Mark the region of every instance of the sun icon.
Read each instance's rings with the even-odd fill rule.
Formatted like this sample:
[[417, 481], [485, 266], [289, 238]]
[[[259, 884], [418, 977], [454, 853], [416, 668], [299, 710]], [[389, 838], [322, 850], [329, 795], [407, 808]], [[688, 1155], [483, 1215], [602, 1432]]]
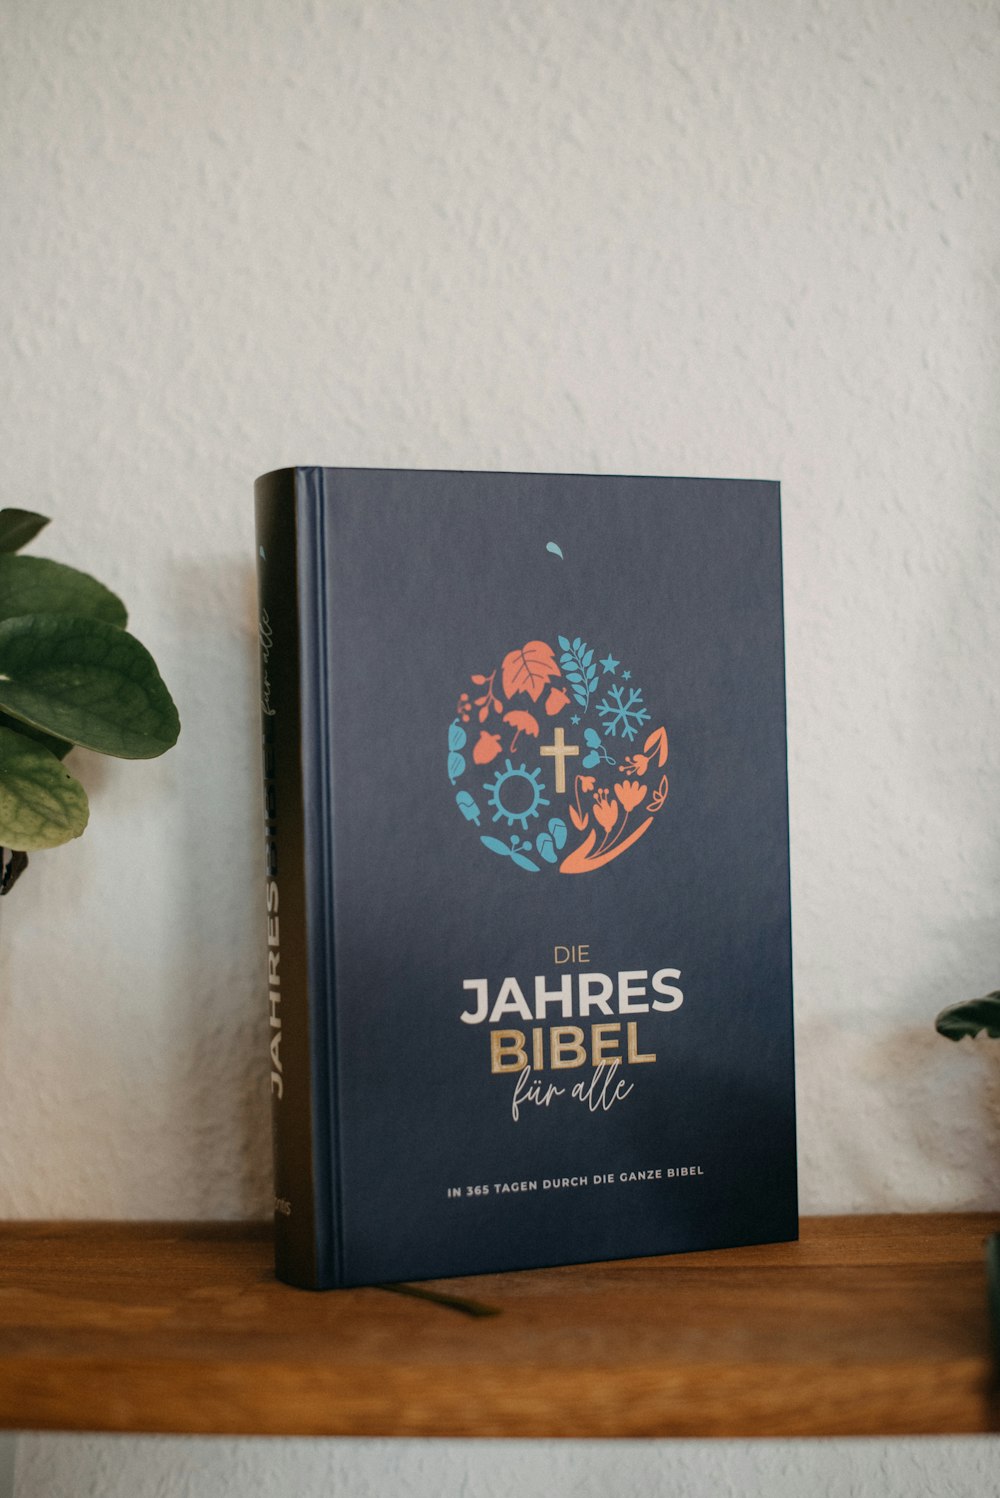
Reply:
[[494, 807], [493, 822], [505, 819], [509, 827], [519, 826], [524, 832], [530, 819], [538, 816], [541, 808], [551, 804], [544, 794], [545, 786], [539, 769], [530, 772], [523, 762], [516, 768], [508, 757], [503, 771], [498, 771], [494, 781], [485, 783], [483, 788], [488, 794], [489, 804]]

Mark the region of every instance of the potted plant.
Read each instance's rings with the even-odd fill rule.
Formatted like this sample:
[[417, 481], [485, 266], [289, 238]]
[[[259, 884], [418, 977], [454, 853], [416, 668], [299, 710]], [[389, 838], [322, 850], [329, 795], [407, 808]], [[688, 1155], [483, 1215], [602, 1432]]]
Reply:
[[974, 1037], [984, 1031], [991, 1038], [1000, 1038], [1000, 991], [994, 991], [980, 998], [946, 1008], [939, 1013], [935, 1022], [937, 1032], [956, 1042], [966, 1036]]
[[120, 598], [88, 574], [46, 559], [17, 555], [49, 521], [27, 510], [0, 509], [0, 894], [6, 894], [25, 868], [29, 851], [53, 847], [81, 835], [90, 814], [85, 789], [62, 762], [75, 745], [128, 760], [161, 755], [176, 742], [180, 729], [177, 710], [149, 652], [126, 630], [127, 614]]

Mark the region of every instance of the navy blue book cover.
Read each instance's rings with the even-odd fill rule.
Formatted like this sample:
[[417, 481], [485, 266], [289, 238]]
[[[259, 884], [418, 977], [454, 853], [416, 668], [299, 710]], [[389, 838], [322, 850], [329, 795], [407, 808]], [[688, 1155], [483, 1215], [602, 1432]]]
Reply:
[[318, 1287], [415, 1279], [795, 1238], [797, 1227], [781, 546], [779, 485], [763, 481], [302, 468], [257, 481], [268, 878], [269, 1033], [275, 1126], [279, 1274]]

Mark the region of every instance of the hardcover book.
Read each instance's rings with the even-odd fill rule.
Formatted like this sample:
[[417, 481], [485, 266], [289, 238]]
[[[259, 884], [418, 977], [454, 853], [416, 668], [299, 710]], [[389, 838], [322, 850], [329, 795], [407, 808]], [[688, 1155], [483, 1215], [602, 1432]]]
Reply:
[[269, 1070], [274, 1119], [277, 1274], [293, 1284], [321, 1289], [793, 1239], [797, 1234], [782, 581], [778, 484], [754, 481], [300, 467], [270, 473], [256, 483], [264, 781]]

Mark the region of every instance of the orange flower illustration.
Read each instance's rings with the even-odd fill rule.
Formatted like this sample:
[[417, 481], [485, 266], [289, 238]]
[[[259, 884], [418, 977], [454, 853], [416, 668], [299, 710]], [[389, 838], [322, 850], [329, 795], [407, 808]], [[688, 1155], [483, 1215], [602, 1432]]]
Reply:
[[643, 776], [655, 757], [660, 768], [665, 764], [668, 753], [668, 743], [665, 729], [661, 727], [652, 732], [647, 738], [643, 747], [644, 752], [628, 756], [618, 768], [629, 775]]
[[618, 819], [618, 805], [609, 799], [608, 789], [602, 787], [595, 792], [593, 807], [595, 818], [608, 835]]
[[626, 758], [625, 762], [617, 767], [629, 775], [641, 776], [645, 774], [649, 764], [649, 756], [638, 753]]
[[642, 803], [646, 795], [646, 787], [639, 781], [626, 780], [616, 784], [614, 788], [616, 796], [621, 803], [626, 813], [630, 813], [634, 808]]
[[574, 804], [570, 804], [569, 811], [570, 819], [577, 830], [583, 831], [589, 822], [589, 813], [584, 810], [580, 802], [581, 793], [593, 792], [596, 777], [588, 775], [575, 775], [574, 780]]

